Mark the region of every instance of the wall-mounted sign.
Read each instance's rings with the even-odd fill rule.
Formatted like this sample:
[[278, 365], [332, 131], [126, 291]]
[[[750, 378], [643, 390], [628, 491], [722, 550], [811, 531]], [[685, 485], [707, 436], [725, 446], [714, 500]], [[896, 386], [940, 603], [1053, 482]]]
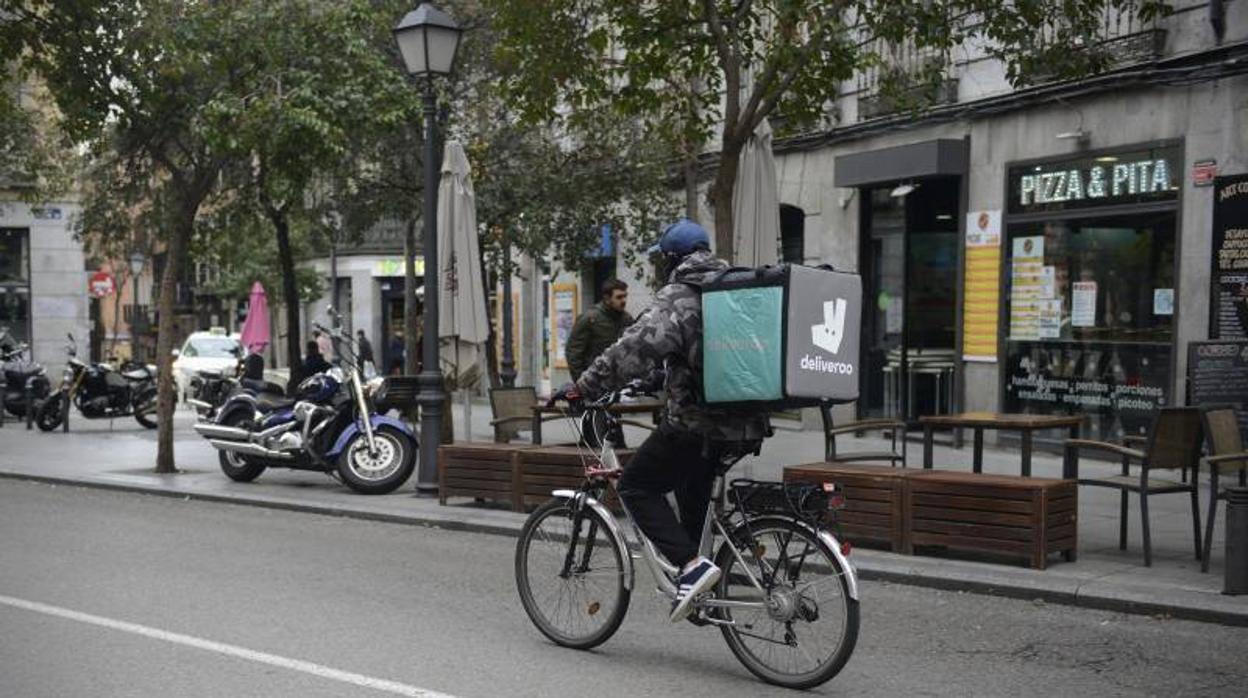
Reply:
[[88, 291], [90, 295], [96, 298], [103, 298], [112, 295], [116, 289], [114, 278], [106, 272], [102, 271], [96, 271], [90, 278], [88, 284]]
[[1211, 159], [1194, 162], [1192, 168], [1192, 182], [1195, 187], [1212, 186], [1217, 175], [1217, 169], [1216, 160]]
[[1210, 324], [1210, 338], [1215, 339], [1248, 339], [1248, 173], [1215, 178], [1213, 201]]
[[1001, 251], [1001, 210], [986, 210], [967, 213], [966, 217], [963, 324], [963, 359], [969, 361], [995, 362], [997, 358]]
[[1010, 189], [1009, 212], [1014, 214], [1171, 200], [1176, 198], [1180, 183], [1178, 147], [1164, 147], [1087, 157], [1071, 160], [1014, 167], [1009, 170]]
[[[375, 262], [372, 271], [372, 276], [377, 277], [405, 277], [406, 267], [403, 257], [398, 258], [392, 258], [382, 259]], [[423, 257], [416, 257], [414, 267], [414, 275], [418, 277], [424, 277], [424, 262]]]

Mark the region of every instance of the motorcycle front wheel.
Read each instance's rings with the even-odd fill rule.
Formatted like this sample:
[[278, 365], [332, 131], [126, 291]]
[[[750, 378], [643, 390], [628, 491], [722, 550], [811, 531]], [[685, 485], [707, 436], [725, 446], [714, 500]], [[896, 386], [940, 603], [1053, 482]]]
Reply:
[[338, 471], [344, 483], [354, 491], [364, 494], [386, 494], [400, 487], [411, 475], [415, 468], [416, 456], [416, 441], [392, 426], [379, 426], [374, 431], [374, 450], [370, 453], [368, 438], [362, 431], [355, 436], [338, 458]]
[[42, 432], [51, 432], [60, 427], [63, 422], [68, 408], [67, 399], [63, 392], [57, 392], [48, 397], [37, 409], [35, 417], [35, 423]]
[[142, 426], [148, 429], [156, 429], [158, 425], [156, 417], [156, 405], [155, 392], [154, 389], [149, 397], [144, 397], [136, 408], [134, 416], [137, 422]]

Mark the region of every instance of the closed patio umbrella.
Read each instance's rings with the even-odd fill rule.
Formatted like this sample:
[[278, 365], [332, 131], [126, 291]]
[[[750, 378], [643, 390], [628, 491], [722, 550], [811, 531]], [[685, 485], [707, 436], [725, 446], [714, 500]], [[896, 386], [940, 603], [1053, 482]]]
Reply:
[[[445, 146], [439, 190], [437, 219], [439, 254], [437, 271], [441, 285], [439, 319], [440, 356], [444, 373], [453, 386], [466, 392], [480, 381], [482, 352], [487, 341], [489, 326], [486, 314], [484, 285], [481, 272], [474, 193], [469, 165], [461, 143], [451, 140]], [[470, 422], [469, 404], [465, 393], [465, 430]]]
[[780, 220], [776, 166], [772, 148], [772, 131], [765, 118], [754, 131], [742, 153], [733, 197], [734, 241], [734, 263], [743, 266], [775, 265], [778, 261], [777, 249], [780, 237]]
[[271, 333], [266, 293], [262, 284], [256, 280], [251, 289], [249, 299], [248, 313], [240, 333], [240, 341], [249, 353], [262, 353], [271, 341]]

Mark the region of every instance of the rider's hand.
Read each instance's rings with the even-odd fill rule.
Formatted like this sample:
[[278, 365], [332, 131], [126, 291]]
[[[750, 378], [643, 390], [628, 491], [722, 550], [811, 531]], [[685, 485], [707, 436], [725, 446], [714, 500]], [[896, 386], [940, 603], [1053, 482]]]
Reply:
[[573, 406], [581, 404], [582, 398], [575, 383], [569, 382], [560, 387], [556, 392], [552, 394], [550, 399], [549, 404], [553, 405], [556, 401], [564, 401]]

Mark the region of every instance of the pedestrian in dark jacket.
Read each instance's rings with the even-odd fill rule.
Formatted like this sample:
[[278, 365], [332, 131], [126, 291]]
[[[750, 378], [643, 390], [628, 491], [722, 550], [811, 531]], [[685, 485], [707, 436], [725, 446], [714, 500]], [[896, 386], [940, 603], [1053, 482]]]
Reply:
[[305, 352], [305, 356], [303, 364], [303, 374], [305, 378], [328, 370], [332, 367], [322, 356], [317, 340], [311, 340], [306, 343]]
[[[666, 367], [667, 414], [664, 421], [638, 449], [626, 465], [618, 486], [619, 495], [640, 528], [670, 562], [682, 567], [671, 615], [673, 623], [687, 616], [697, 595], [711, 588], [720, 575], [720, 569], [697, 551], [716, 471], [721, 461], [756, 449], [770, 429], [765, 411], [711, 407], [700, 403], [701, 385], [702, 309], [698, 284], [729, 267], [711, 253], [708, 233], [696, 223], [684, 218], [665, 230], [655, 250], [663, 253], [671, 270], [667, 285], [660, 290], [652, 306], [580, 376], [578, 381], [561, 389], [559, 396], [570, 400], [593, 399]], [[674, 491], [680, 514], [679, 521], [664, 495]]]
[[611, 279], [604, 283], [601, 289], [601, 300], [578, 319], [570, 332], [565, 354], [573, 382], [577, 380], [593, 361], [620, 338], [634, 320], [625, 310], [628, 295], [627, 284], [617, 279]]
[[362, 363], [368, 362], [375, 363], [373, 348], [362, 329], [357, 330], [358, 360]]

